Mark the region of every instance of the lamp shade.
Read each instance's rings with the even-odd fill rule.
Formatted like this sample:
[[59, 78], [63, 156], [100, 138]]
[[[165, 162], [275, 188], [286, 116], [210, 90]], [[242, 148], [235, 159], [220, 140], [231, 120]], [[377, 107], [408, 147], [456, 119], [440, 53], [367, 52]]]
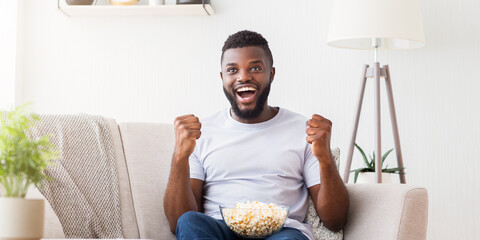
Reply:
[[372, 39], [380, 39], [379, 49], [408, 49], [422, 47], [425, 42], [421, 17], [419, 2], [418, 0], [334, 0], [334, 2], [327, 44], [334, 47], [360, 49], [372, 49]]

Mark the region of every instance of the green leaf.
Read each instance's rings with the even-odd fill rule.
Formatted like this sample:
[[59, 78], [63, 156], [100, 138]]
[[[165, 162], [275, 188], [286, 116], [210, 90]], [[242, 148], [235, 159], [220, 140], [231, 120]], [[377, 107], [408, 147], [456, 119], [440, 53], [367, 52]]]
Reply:
[[394, 149], [393, 148], [389, 150], [385, 153], [384, 154], [382, 158], [382, 166], [384, 162], [387, 157]]
[[359, 171], [355, 171], [354, 178], [354, 183], [356, 183], [358, 178], [358, 176], [360, 172]]
[[352, 172], [356, 172], [354, 171], [365, 172], [372, 172], [374, 171], [370, 168], [359, 168], [357, 169], [349, 171]]
[[[376, 164], [375, 160], [376, 156], [375, 155], [375, 151], [372, 151], [372, 154], [367, 157], [371, 158], [369, 162], [362, 148], [355, 143], [355, 146], [359, 151], [361, 153], [366, 166], [365, 168], [361, 168], [350, 171], [353, 172], [357, 172], [355, 171], [364, 172], [375, 172], [375, 168]], [[383, 167], [384, 163], [386, 159], [389, 155], [394, 149], [392, 148], [383, 154], [382, 159], [382, 172], [391, 173], [399, 173], [402, 168], [388, 168], [388, 163], [384, 169]]]
[[33, 139], [27, 134], [30, 130], [40, 119], [36, 114], [28, 113], [27, 108], [28, 105], [22, 105], [9, 112], [0, 111], [0, 184], [5, 192], [5, 197], [24, 197], [28, 188], [32, 184], [38, 185], [43, 181], [48, 179], [44, 171], [52, 164], [52, 160], [58, 158], [58, 152], [55, 146], [50, 143], [48, 136], [37, 139]]
[[392, 168], [388, 169], [386, 168], [382, 170], [382, 172], [391, 173], [400, 173], [400, 169], [401, 170], [406, 168]]
[[362, 148], [360, 148], [355, 142], [354, 144], [355, 146], [361, 154], [365, 163], [367, 167], [372, 168], [372, 165], [369, 163], [367, 158]]

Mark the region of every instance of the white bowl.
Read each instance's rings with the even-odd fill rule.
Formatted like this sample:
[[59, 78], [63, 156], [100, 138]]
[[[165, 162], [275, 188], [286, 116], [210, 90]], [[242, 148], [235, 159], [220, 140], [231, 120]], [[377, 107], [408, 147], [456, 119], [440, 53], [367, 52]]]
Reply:
[[243, 238], [265, 238], [279, 231], [283, 228], [289, 213], [289, 207], [270, 204], [269, 207], [255, 208], [247, 208], [238, 206], [234, 207], [220, 206], [220, 211], [223, 219], [227, 225], [234, 233]]

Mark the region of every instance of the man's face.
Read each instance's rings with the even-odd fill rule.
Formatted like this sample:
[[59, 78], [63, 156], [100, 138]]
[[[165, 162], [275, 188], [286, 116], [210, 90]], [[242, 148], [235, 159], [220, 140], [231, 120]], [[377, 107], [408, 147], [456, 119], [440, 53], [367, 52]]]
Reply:
[[251, 47], [235, 48], [224, 51], [221, 76], [223, 81], [223, 86], [226, 97], [230, 102], [235, 115], [242, 119], [249, 120], [257, 118], [262, 112], [266, 105], [271, 83], [273, 79], [275, 71], [270, 65], [263, 49], [255, 46], [249, 46]]

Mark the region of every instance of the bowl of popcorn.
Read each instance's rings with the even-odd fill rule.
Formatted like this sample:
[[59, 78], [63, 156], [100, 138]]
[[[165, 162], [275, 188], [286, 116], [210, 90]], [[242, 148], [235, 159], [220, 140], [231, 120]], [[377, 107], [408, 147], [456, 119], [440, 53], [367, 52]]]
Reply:
[[239, 203], [232, 207], [224, 206], [220, 206], [220, 211], [223, 219], [229, 228], [236, 234], [244, 238], [265, 238], [274, 233], [280, 231], [283, 227], [289, 212], [289, 207], [282, 206], [271, 203], [269, 204], [257, 201], [249, 202]]

